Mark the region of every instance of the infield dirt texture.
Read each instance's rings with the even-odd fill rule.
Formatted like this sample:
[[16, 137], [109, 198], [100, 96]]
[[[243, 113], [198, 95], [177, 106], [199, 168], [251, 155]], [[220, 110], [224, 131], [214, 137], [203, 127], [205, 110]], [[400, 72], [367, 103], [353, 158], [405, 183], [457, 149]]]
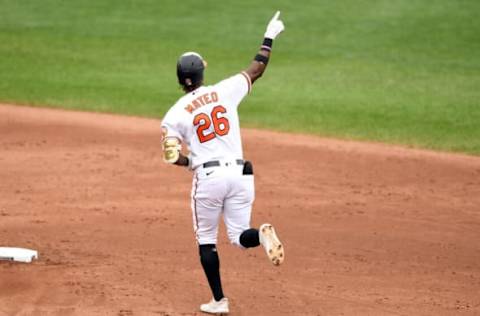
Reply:
[[[480, 315], [480, 7], [480, 0], [301, 0], [228, 1], [168, 0], [96, 0], [74, 1], [52, 0], [0, 0], [0, 102], [0, 182], [0, 245], [37, 248], [41, 259], [31, 264], [0, 263], [0, 315], [199, 315], [198, 306], [210, 298], [193, 233], [190, 205], [191, 173], [161, 162], [160, 118], [181, 95], [175, 76], [175, 60], [184, 51], [197, 50], [207, 59], [206, 84], [212, 84], [245, 68], [258, 50], [266, 24], [277, 8], [287, 28], [275, 43], [269, 68], [239, 109], [241, 122], [246, 158], [254, 162], [257, 189], [252, 225], [272, 221], [286, 247], [286, 263], [275, 269], [259, 249], [241, 251], [228, 244], [222, 227], [219, 248], [225, 292], [231, 299], [232, 315]], [[141, 116], [145, 118], [34, 108], [43, 106]], [[454, 154], [355, 141], [360, 140], [398, 144], [403, 146], [459, 152]], [[317, 134], [310, 136], [285, 132]]]
[[[230, 245], [222, 230], [219, 246], [225, 291], [231, 298], [232, 315], [455, 315], [478, 315], [480, 311], [480, 211], [480, 158], [407, 149], [384, 145], [356, 143], [254, 130], [244, 130], [245, 155], [255, 163], [257, 192], [252, 225], [272, 220], [286, 247], [286, 262], [278, 268], [272, 266], [260, 248], [244, 252]], [[0, 262], [0, 315], [181, 315], [198, 315], [198, 304], [211, 298], [198, 258], [193, 232], [189, 200], [191, 175], [188, 171], [162, 163], [159, 142], [159, 121], [154, 120], [0, 105], [0, 236], [3, 245], [19, 245], [40, 250], [40, 260], [30, 265]], [[299, 154], [310, 159], [297, 160]]]

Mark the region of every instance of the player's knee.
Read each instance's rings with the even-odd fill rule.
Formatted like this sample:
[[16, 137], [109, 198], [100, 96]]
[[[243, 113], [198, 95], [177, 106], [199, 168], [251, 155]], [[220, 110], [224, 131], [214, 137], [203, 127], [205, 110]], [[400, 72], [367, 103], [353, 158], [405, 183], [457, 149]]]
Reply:
[[228, 237], [231, 243], [232, 244], [239, 247], [242, 247], [240, 243], [240, 233], [238, 233], [228, 232]]
[[217, 237], [216, 233], [209, 232], [201, 230], [199, 230], [196, 232], [197, 242], [201, 245], [216, 245], [217, 243]]

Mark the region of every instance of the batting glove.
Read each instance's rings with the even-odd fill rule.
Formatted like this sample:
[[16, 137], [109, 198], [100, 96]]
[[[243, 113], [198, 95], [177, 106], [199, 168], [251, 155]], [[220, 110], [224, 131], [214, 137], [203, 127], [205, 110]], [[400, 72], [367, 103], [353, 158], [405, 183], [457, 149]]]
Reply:
[[274, 39], [285, 29], [284, 25], [282, 21], [278, 19], [279, 15], [280, 15], [280, 11], [277, 11], [274, 16], [271, 20], [268, 25], [264, 36], [265, 38]]

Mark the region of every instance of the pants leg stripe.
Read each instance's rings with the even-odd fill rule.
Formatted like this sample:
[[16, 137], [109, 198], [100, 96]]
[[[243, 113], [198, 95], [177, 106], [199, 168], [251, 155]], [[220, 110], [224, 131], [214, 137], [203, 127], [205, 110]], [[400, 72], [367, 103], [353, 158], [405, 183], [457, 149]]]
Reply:
[[195, 187], [193, 197], [193, 208], [195, 220], [195, 227], [194, 232], [196, 236], [197, 241], [198, 239], [198, 233], [197, 235], [198, 227], [198, 219], [196, 201], [196, 197], [198, 186], [198, 175], [195, 175]]

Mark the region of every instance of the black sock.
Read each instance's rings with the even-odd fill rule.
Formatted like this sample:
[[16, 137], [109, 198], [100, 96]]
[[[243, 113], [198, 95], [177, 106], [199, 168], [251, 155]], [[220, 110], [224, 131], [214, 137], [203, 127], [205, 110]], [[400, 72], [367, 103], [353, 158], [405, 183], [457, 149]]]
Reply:
[[240, 240], [239, 240], [241, 245], [246, 248], [256, 247], [260, 245], [259, 236], [259, 232], [257, 229], [251, 228], [246, 230], [240, 235]]
[[220, 301], [224, 296], [221, 283], [220, 274], [220, 270], [219, 259], [216, 247], [216, 245], [212, 244], [208, 244], [206, 245], [200, 245], [199, 247], [200, 257], [201, 263], [208, 280], [213, 296], [216, 301]]

